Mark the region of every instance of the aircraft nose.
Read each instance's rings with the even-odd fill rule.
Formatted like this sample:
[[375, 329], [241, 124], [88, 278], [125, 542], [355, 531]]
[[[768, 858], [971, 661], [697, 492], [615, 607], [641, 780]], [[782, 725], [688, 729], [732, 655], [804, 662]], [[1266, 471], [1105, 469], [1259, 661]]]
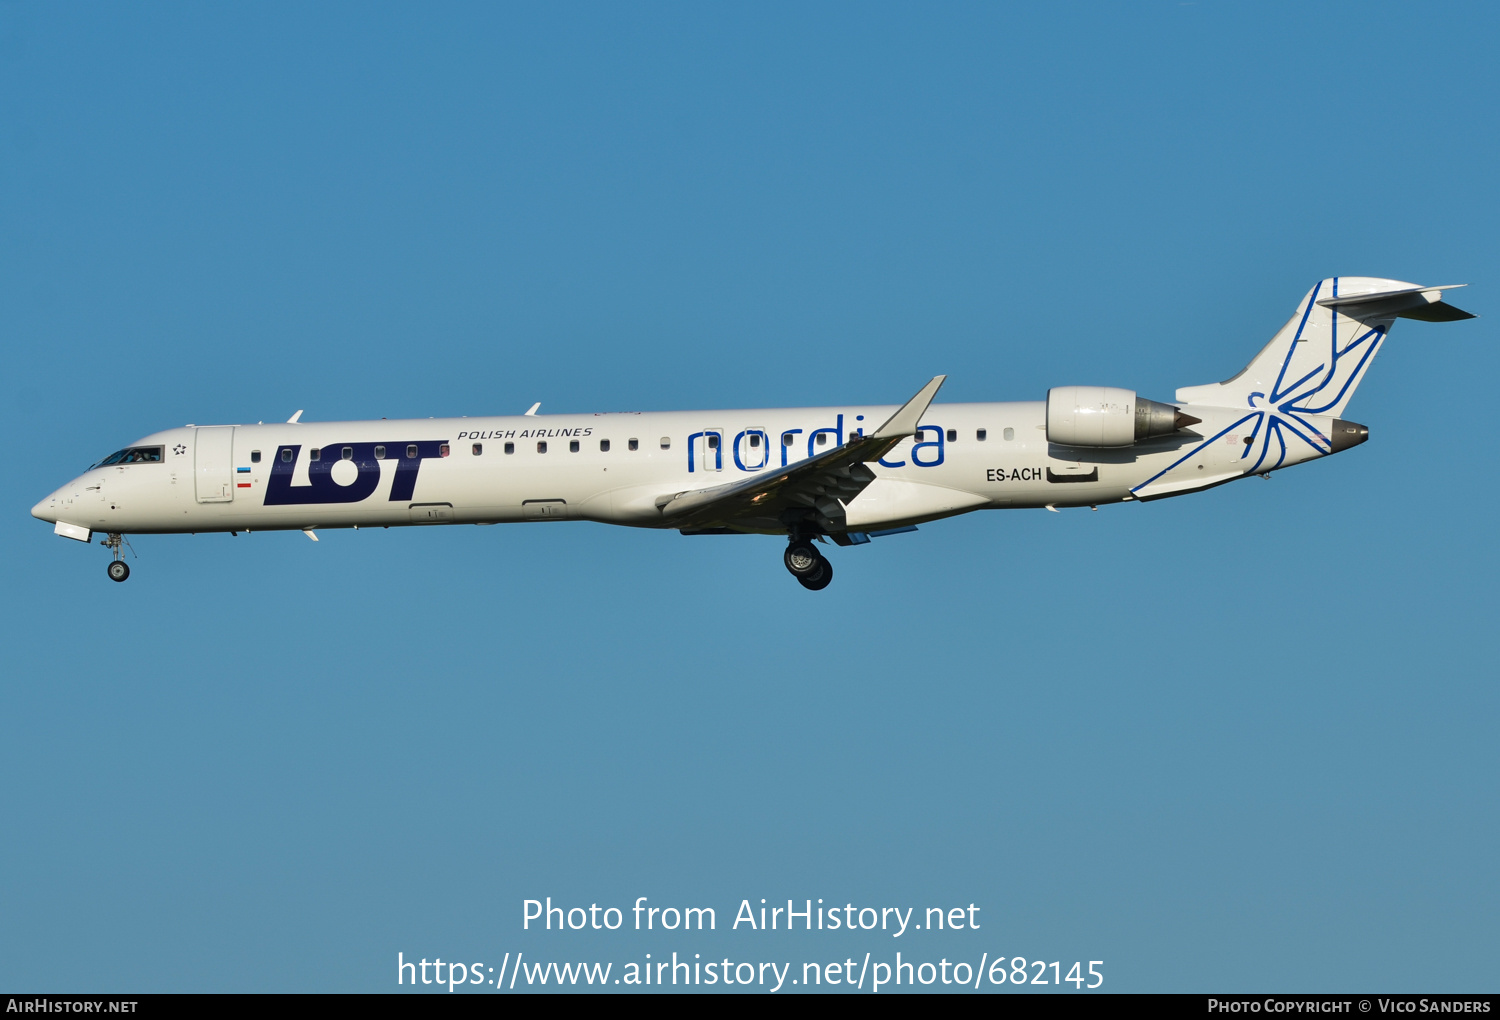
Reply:
[[37, 503], [31, 510], [32, 517], [55, 524], [57, 520], [57, 498], [54, 494]]

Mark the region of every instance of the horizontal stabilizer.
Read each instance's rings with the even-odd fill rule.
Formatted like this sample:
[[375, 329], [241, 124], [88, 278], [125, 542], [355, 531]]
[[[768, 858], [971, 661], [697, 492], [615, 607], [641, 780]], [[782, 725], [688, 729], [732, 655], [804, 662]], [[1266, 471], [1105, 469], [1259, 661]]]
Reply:
[[1413, 287], [1373, 293], [1356, 294], [1327, 298], [1317, 301], [1319, 306], [1336, 309], [1341, 313], [1357, 319], [1369, 319], [1398, 317], [1434, 322], [1463, 320], [1477, 317], [1443, 301], [1443, 292], [1466, 285], [1446, 285], [1434, 287]]
[[1423, 321], [1436, 322], [1457, 321], [1478, 317], [1473, 313], [1467, 312], [1449, 304], [1440, 302], [1399, 312], [1399, 317]]

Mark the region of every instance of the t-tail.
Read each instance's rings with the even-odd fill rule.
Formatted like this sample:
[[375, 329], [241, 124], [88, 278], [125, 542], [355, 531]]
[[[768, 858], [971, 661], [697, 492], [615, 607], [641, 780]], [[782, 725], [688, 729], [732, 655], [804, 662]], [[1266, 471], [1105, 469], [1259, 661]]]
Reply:
[[1450, 322], [1475, 317], [1445, 302], [1444, 292], [1460, 285], [1425, 287], [1394, 280], [1364, 277], [1336, 277], [1321, 281], [1306, 295], [1289, 321], [1242, 371], [1224, 382], [1177, 389], [1176, 398], [1181, 404], [1266, 411], [1291, 419], [1320, 416], [1339, 419], [1397, 318]]

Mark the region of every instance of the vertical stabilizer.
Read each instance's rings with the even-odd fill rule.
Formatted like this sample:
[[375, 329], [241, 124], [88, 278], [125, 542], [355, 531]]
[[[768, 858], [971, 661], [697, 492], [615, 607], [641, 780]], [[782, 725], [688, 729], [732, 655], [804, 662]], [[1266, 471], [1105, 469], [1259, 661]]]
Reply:
[[1286, 414], [1340, 417], [1397, 317], [1445, 322], [1474, 316], [1442, 302], [1447, 287], [1427, 288], [1399, 281], [1361, 276], [1324, 279], [1307, 294], [1290, 320], [1243, 371], [1221, 383], [1180, 388], [1175, 392], [1179, 403], [1276, 411]]

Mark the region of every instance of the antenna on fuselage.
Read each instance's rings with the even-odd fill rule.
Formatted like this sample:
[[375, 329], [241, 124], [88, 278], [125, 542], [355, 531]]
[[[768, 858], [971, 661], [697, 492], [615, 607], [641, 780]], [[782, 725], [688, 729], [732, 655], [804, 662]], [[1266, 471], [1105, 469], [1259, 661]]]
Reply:
[[304, 413], [303, 409], [299, 409], [288, 419], [287, 423], [299, 423], [300, 416]]
[[536, 402], [531, 406], [529, 410], [524, 413], [524, 416], [535, 416], [542, 402]]

